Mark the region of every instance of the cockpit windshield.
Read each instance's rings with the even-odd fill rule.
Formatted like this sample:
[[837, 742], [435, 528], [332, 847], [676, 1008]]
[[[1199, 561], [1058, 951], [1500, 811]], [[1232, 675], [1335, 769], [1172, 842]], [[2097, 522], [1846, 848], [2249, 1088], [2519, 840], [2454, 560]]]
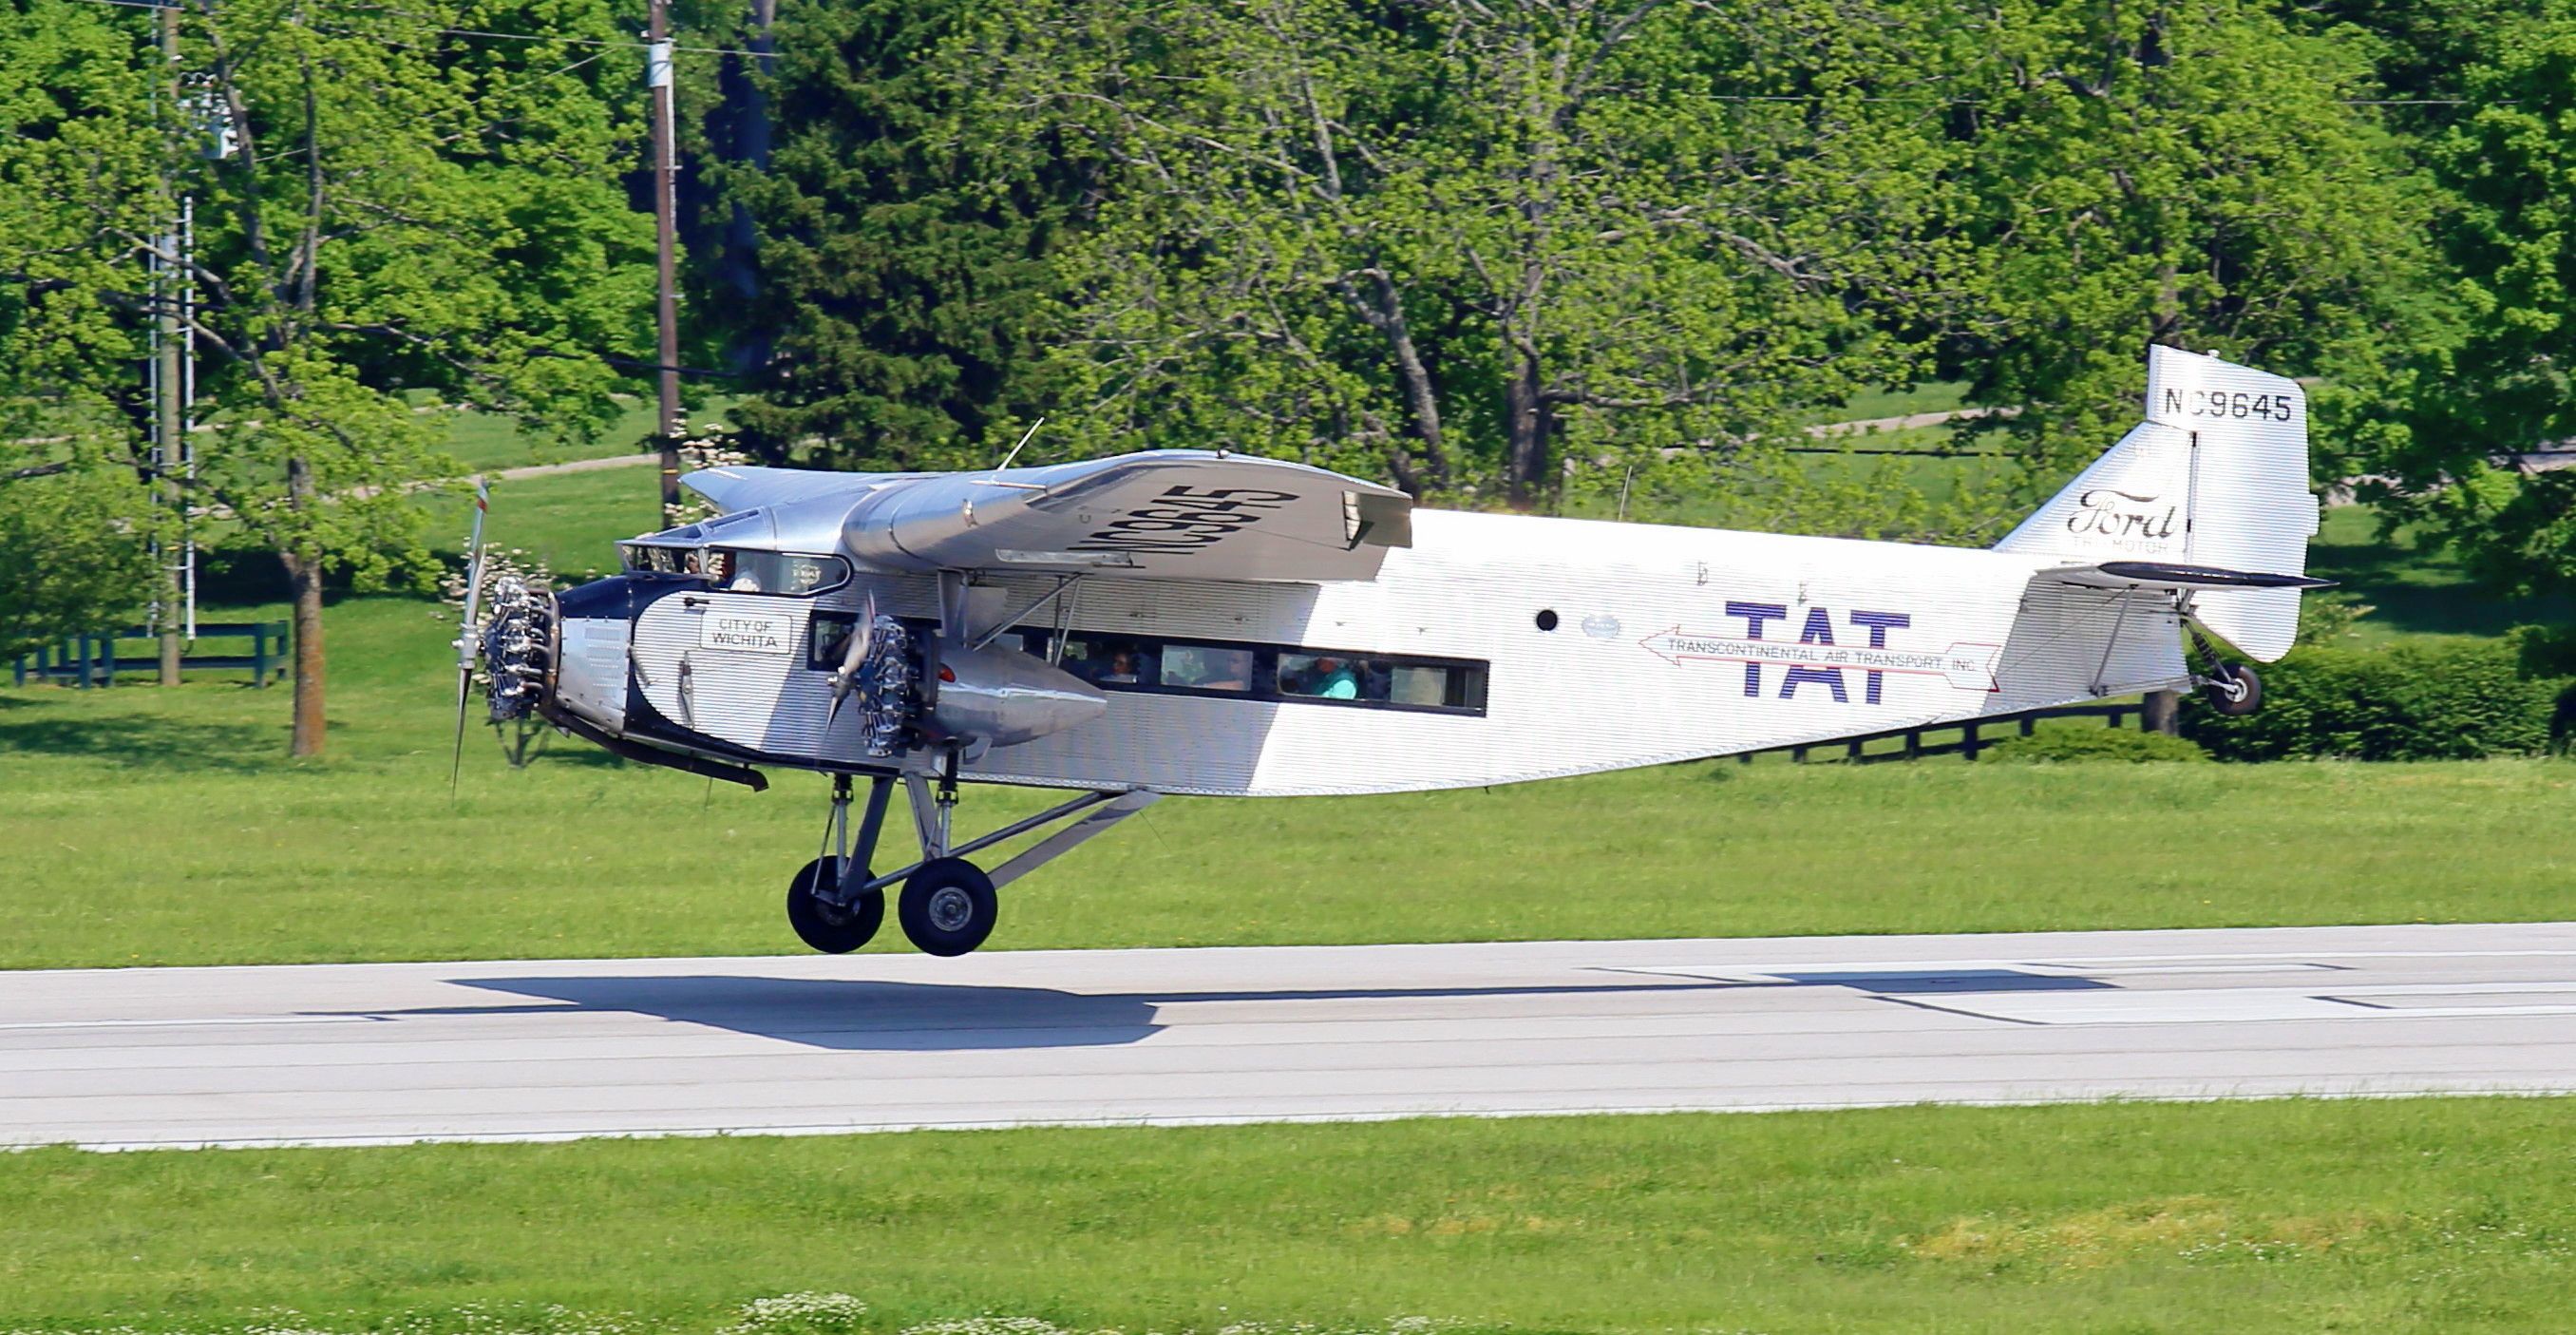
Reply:
[[627, 570], [700, 577], [715, 588], [731, 592], [758, 593], [800, 597], [816, 595], [846, 583], [851, 576], [848, 563], [838, 556], [671, 544], [662, 540], [692, 534], [694, 527], [620, 545], [621, 565]]

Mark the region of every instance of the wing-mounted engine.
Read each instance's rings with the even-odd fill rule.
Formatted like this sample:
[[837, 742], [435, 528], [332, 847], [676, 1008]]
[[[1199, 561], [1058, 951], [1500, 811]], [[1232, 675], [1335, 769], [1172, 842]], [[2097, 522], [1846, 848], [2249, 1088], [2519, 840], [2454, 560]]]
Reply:
[[870, 757], [893, 757], [924, 746], [952, 746], [971, 756], [1057, 733], [1097, 718], [1106, 708], [1104, 693], [1047, 662], [1017, 650], [989, 647], [946, 648], [935, 631], [916, 632], [894, 617], [876, 614], [872, 605], [857, 628], [831, 681], [835, 716], [845, 700], [856, 705], [863, 748]]

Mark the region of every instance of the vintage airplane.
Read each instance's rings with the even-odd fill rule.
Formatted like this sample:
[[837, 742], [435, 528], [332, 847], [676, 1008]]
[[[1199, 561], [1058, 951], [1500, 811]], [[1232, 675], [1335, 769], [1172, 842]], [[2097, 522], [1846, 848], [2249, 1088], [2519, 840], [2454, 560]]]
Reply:
[[[1217, 451], [1167, 451], [980, 473], [878, 475], [724, 466], [685, 479], [721, 510], [717, 517], [621, 544], [623, 573], [558, 593], [505, 581], [484, 637], [496, 721], [534, 715], [625, 757], [764, 788], [760, 765], [816, 770], [833, 777], [821, 854], [791, 879], [787, 916], [806, 944], [839, 953], [871, 939], [893, 889], [905, 935], [934, 955], [972, 951], [995, 927], [998, 889], [1169, 793], [1241, 797], [1376, 793], [1489, 785], [1704, 758], [2153, 690], [2201, 687], [2228, 713], [2256, 707], [2255, 672], [2217, 657], [2202, 630], [2267, 663], [2291, 647], [2318, 505], [2308, 489], [2305, 395], [2295, 381], [2159, 346], [2151, 350], [2145, 420], [1992, 550], [1416, 509], [1401, 491], [1305, 466]], [[951, 828], [958, 786], [970, 781], [1083, 790], [1062, 805], [961, 843]], [[873, 866], [892, 790], [906, 789], [922, 857], [889, 873]], [[1053, 832], [986, 870], [969, 857], [1052, 825]], [[854, 847], [848, 813], [857, 777], [870, 781]], [[2206, 670], [2186, 665], [2187, 634]]]

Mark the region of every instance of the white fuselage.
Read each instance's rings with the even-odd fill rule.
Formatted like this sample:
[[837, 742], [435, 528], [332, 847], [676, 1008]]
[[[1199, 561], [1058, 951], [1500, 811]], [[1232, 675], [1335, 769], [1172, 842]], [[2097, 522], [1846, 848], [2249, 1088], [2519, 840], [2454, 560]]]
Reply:
[[[1299, 584], [1087, 577], [1071, 597], [1069, 633], [1105, 641], [1293, 647], [1362, 658], [1480, 664], [1481, 709], [1144, 690], [1109, 682], [1105, 712], [1078, 727], [970, 758], [965, 778], [1049, 786], [1247, 796], [1382, 792], [1490, 785], [1714, 756], [2176, 686], [2186, 681], [2171, 599], [2066, 586], [2032, 576], [2063, 561], [2027, 554], [1603, 522], [1416, 510], [1411, 548], [1391, 551], [1375, 580]], [[887, 768], [895, 762], [866, 755], [847, 712], [825, 734], [829, 676], [809, 651], [817, 614], [846, 616], [874, 594], [883, 611], [912, 619], [939, 615], [933, 578], [862, 575], [819, 599], [716, 592], [657, 600], [636, 619], [630, 646], [604, 625], [567, 633], [566, 690], [606, 695], [616, 649], [631, 648], [631, 690], [666, 718], [775, 762], [838, 769]], [[1054, 587], [1047, 577], [992, 578], [983, 604], [1017, 611]], [[746, 638], [709, 634], [706, 617], [735, 617], [753, 630]], [[1015, 623], [1043, 631], [1057, 620], [1052, 607]]]

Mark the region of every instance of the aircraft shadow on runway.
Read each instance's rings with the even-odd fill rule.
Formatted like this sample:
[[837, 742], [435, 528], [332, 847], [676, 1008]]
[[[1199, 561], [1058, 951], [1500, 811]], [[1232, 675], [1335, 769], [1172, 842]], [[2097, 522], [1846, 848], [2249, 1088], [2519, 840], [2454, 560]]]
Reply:
[[1766, 978], [1507, 986], [1183, 991], [1094, 994], [1041, 988], [732, 975], [460, 977], [453, 984], [541, 999], [541, 1004], [415, 1008], [363, 1012], [377, 1019], [611, 1013], [653, 1016], [834, 1051], [934, 1051], [1124, 1045], [1139, 1041], [1169, 1027], [1158, 1018], [1161, 1006], [1185, 1003], [1499, 998], [1840, 986], [1895, 1001], [1912, 994], [2114, 988], [2113, 984], [2078, 976], [2037, 974], [2007, 969], [1785, 973]]

